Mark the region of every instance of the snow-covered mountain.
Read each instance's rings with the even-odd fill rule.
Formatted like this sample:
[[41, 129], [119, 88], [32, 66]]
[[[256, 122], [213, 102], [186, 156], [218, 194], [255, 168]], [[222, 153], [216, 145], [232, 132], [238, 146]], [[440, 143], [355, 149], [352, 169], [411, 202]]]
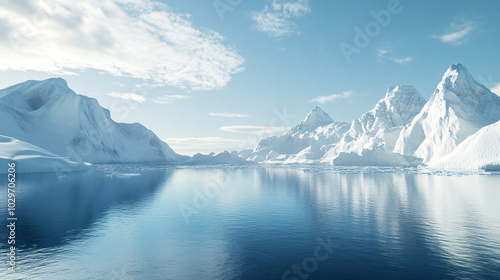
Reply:
[[[387, 92], [384, 98], [380, 100], [372, 110], [366, 113], [358, 119], [353, 121], [351, 125], [341, 122], [336, 122], [319, 107], [315, 107], [301, 123], [283, 135], [272, 137], [262, 140], [250, 155], [249, 159], [262, 162], [305, 163], [316, 163], [321, 162], [342, 165], [349, 165], [349, 160], [358, 156], [367, 159], [366, 155], [372, 155], [370, 160], [361, 165], [372, 165], [379, 156], [380, 160], [379, 165], [408, 165], [418, 163], [413, 157], [405, 157], [392, 152], [397, 139], [403, 127], [411, 121], [420, 111], [425, 103], [425, 101], [418, 91], [412, 86], [393, 86]], [[353, 160], [358, 166], [364, 159]], [[340, 154], [344, 154], [341, 159], [333, 162]], [[376, 148], [377, 152], [369, 152]]]
[[450, 153], [469, 136], [473, 134], [483, 127], [494, 123], [500, 120], [500, 97], [493, 93], [488, 89], [474, 80], [466, 68], [460, 64], [453, 64], [446, 72], [434, 93], [421, 111], [401, 133], [395, 147], [394, 151], [400, 154], [422, 158], [425, 163], [429, 163]]
[[341, 166], [410, 166], [417, 166], [422, 164], [422, 160], [411, 156], [406, 156], [394, 153], [389, 149], [382, 146], [369, 149], [363, 149], [360, 153], [352, 152], [343, 152], [333, 159], [332, 165]]
[[440, 159], [437, 160], [430, 165], [431, 168], [453, 170], [491, 170], [500, 171], [500, 121], [491, 125], [484, 127], [461, 143], [449, 154]]
[[101, 107], [96, 99], [91, 98], [77, 94], [69, 88], [65, 80], [58, 78], [41, 81], [28, 81], [0, 90], [0, 118], [3, 122], [0, 126], [0, 133], [34, 145], [56, 155], [66, 157], [76, 161], [96, 163], [127, 162], [135, 162], [182, 161], [186, 158], [177, 154], [151, 131], [139, 124], [131, 124], [117, 123], [112, 120], [109, 111]]
[[446, 72], [430, 99], [427, 103], [413, 86], [392, 86], [374, 108], [349, 124], [335, 121], [317, 105], [304, 120], [284, 134], [261, 140], [255, 149], [232, 153], [196, 155], [188, 161], [188, 157], [178, 155], [151, 131], [139, 124], [114, 123], [108, 110], [101, 107], [95, 99], [79, 95], [72, 91], [64, 80], [59, 78], [42, 81], [29, 81], [0, 90], [0, 135], [7, 135], [0, 139], [0, 160], [23, 160], [25, 164], [55, 162], [72, 168], [79, 165], [71, 161], [96, 163], [139, 162], [185, 162], [189, 164], [246, 164], [254, 162], [281, 163], [326, 163], [336, 165], [408, 166], [424, 163], [432, 168], [457, 169], [494, 169], [500, 167], [500, 97], [475, 81], [466, 68], [459, 64], [454, 64]]
[[16, 173], [47, 172], [61, 172], [83, 170], [87, 170], [91, 168], [90, 164], [73, 162], [66, 158], [60, 157], [33, 145], [7, 136], [0, 135], [0, 164], [3, 168], [0, 169], [0, 173], [7, 173], [7, 163], [15, 162], [16, 166]]
[[281, 135], [268, 138], [261, 140], [257, 146], [248, 158], [249, 160], [261, 162], [265, 161], [270, 162], [274, 161], [291, 163], [292, 162], [308, 163], [320, 159], [324, 153], [321, 149], [326, 144], [338, 142], [349, 126], [347, 123], [339, 122], [335, 121], [317, 105], [306, 117], [302, 122], [285, 133]]
[[[353, 121], [349, 129], [342, 137], [338, 143], [333, 143], [323, 158], [322, 162], [332, 162], [337, 165], [348, 165], [349, 161], [345, 160], [332, 161], [343, 153], [350, 154], [352, 153], [361, 156], [371, 154], [369, 151], [376, 149], [378, 155], [385, 154], [383, 158], [398, 157], [393, 161], [384, 161], [384, 165], [396, 162], [405, 162], [403, 157], [393, 155], [392, 150], [393, 150], [399, 135], [404, 126], [410, 122], [421, 110], [425, 103], [425, 99], [421, 95], [415, 87], [411, 86], [394, 86], [389, 88], [384, 98], [379, 101], [373, 109], [364, 114], [358, 119]], [[353, 158], [354, 155], [344, 155], [342, 159]], [[375, 159], [373, 159], [368, 162], [373, 163]], [[355, 165], [359, 165], [358, 159]], [[412, 158], [409, 162], [414, 162]]]

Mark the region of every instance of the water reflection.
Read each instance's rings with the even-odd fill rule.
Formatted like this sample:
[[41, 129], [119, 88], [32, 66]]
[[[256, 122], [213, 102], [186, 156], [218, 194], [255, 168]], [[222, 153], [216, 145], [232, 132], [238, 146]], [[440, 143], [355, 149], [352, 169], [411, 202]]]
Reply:
[[[119, 205], [124, 208], [132, 207], [153, 194], [172, 172], [165, 171], [144, 171], [134, 174], [96, 172], [68, 173], [64, 175], [50, 173], [30, 174], [19, 174], [17, 180], [17, 208], [16, 215], [19, 221], [18, 226], [18, 243], [21, 248], [43, 248], [62, 245], [74, 238], [78, 238], [82, 232], [105, 215], [106, 211], [113, 205]], [[2, 211], [1, 219], [6, 220], [6, 212]]]
[[[318, 237], [330, 238], [335, 246], [334, 253], [314, 271], [308, 274], [309, 279], [450, 279], [474, 278], [495, 279], [500, 268], [500, 208], [496, 201], [500, 195], [499, 176], [473, 176], [455, 177], [392, 173], [334, 173], [320, 170], [275, 168], [199, 168], [201, 169], [141, 170], [138, 176], [113, 176], [99, 171], [68, 176], [61, 181], [53, 175], [32, 175], [21, 178], [18, 219], [24, 223], [18, 228], [25, 251], [20, 266], [25, 268], [20, 275], [28, 279], [111, 279], [117, 274], [136, 279], [281, 279], [283, 273], [313, 254]], [[193, 205], [193, 198], [216, 178], [223, 178], [229, 183], [216, 194], [208, 198], [202, 207], [196, 207], [187, 224], [180, 209], [180, 205]], [[8, 277], [0, 271], [0, 278]]]

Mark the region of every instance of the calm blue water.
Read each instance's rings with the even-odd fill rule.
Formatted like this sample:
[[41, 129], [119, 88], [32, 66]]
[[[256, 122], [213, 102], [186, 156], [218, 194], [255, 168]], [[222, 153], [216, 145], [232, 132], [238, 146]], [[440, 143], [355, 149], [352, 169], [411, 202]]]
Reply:
[[[1, 226], [1, 279], [263, 279], [500, 279], [500, 175], [439, 176], [420, 174], [337, 172], [303, 169], [259, 168], [226, 168], [146, 170], [101, 170], [83, 173], [18, 175], [17, 226], [18, 272], [14, 275], [7, 272], [7, 230]], [[2, 183], [0, 205], [6, 205], [6, 184]], [[2, 209], [0, 219], [6, 223], [7, 214]]]

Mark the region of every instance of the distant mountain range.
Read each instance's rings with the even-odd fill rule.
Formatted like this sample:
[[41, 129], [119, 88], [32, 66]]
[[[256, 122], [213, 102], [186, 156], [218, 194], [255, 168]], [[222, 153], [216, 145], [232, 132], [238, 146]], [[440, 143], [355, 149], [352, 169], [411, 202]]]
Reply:
[[392, 86], [374, 108], [349, 124], [335, 121], [319, 107], [315, 107], [302, 122], [282, 135], [262, 139], [255, 149], [238, 152], [203, 155], [196, 155], [192, 158], [177, 154], [151, 131], [140, 124], [126, 124], [113, 121], [108, 110], [101, 107], [95, 99], [77, 94], [70, 89], [65, 81], [59, 78], [40, 81], [29, 81], [0, 90], [0, 162], [15, 160], [23, 163], [27, 172], [37, 171], [37, 164], [41, 165], [38, 171], [51, 171], [46, 166], [55, 163], [64, 170], [88, 168], [83, 162], [104, 163], [166, 162], [192, 164], [244, 164], [248, 162], [279, 163], [326, 164], [348, 166], [414, 166], [423, 164], [438, 169], [477, 169], [500, 170], [500, 98], [475, 80], [462, 64], [454, 64], [447, 70], [430, 99], [427, 103], [414, 86]]
[[[330, 116], [316, 106], [302, 123], [282, 135], [263, 139], [252, 152], [243, 151], [239, 154], [251, 160], [270, 163], [328, 163], [334, 165], [367, 166], [411, 166], [424, 164], [438, 168], [473, 169], [500, 169], [500, 135], [498, 131], [500, 116], [500, 97], [474, 80], [468, 70], [462, 64], [453, 64], [446, 72], [430, 100], [426, 102], [417, 90], [411, 86], [394, 86], [389, 89], [385, 97], [376, 104], [375, 108], [353, 121], [350, 125], [334, 121]], [[466, 143], [480, 151], [466, 153], [467, 149]], [[467, 154], [469, 159], [465, 160]]]

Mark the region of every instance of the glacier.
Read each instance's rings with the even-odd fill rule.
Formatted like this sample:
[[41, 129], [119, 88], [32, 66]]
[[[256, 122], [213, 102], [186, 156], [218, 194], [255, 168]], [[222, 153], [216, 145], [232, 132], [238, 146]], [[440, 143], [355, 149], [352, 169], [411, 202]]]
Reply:
[[[453, 64], [448, 68], [430, 99], [427, 103], [415, 87], [402, 85], [390, 87], [385, 96], [377, 103], [375, 107], [350, 124], [335, 121], [317, 106], [299, 125], [282, 135], [263, 139], [252, 152], [246, 151], [239, 153], [243, 157], [260, 162], [269, 163], [327, 163], [334, 166], [426, 166], [432, 168], [473, 170], [496, 169], [500, 160], [497, 151], [500, 143], [495, 125], [488, 127], [500, 120], [500, 97], [476, 81], [462, 64]], [[475, 153], [468, 152], [468, 145], [471, 150]]]
[[395, 146], [394, 152], [404, 155], [422, 158], [424, 162], [430, 164], [449, 154], [468, 137], [483, 127], [494, 123], [500, 120], [500, 97], [476, 81], [465, 67], [460, 64], [454, 64], [448, 68], [433, 94], [422, 110], [402, 132]]
[[[394, 86], [389, 89], [384, 97], [376, 104], [375, 108], [364, 114], [358, 119], [349, 124], [344, 122], [336, 122], [317, 105], [300, 124], [282, 135], [263, 139], [249, 156], [245, 153], [249, 160], [270, 163], [304, 163], [308, 164], [323, 163], [338, 165], [390, 165], [395, 164], [401, 166], [418, 164], [418, 160], [411, 156], [404, 156], [391, 152], [402, 128], [412, 120], [420, 111], [425, 104], [425, 100], [413, 86]], [[372, 158], [367, 161], [369, 154]], [[335, 161], [340, 155], [341, 158]]]
[[261, 140], [248, 159], [253, 161], [274, 163], [278, 162], [287, 163], [314, 163], [321, 159], [325, 145], [339, 141], [342, 136], [347, 130], [349, 126], [347, 123], [335, 121], [317, 105], [306, 117], [302, 122], [285, 133], [279, 136], [274, 136]]
[[157, 137], [152, 131], [137, 123], [132, 124], [118, 123], [112, 120], [109, 110], [101, 107], [96, 99], [77, 94], [69, 88], [67, 82], [59, 77], [40, 81], [31, 80], [0, 90], [0, 117], [2, 121], [0, 128], [0, 133], [31, 144], [59, 156], [66, 157], [74, 161], [96, 163], [170, 162], [182, 162], [189, 158], [177, 154], [164, 142]]
[[[500, 144], [496, 122], [500, 121], [500, 97], [476, 81], [462, 64], [453, 64], [448, 68], [430, 99], [427, 103], [417, 89], [412, 86], [399, 85], [390, 87], [385, 96], [377, 103], [375, 107], [350, 124], [335, 121], [319, 107], [315, 107], [300, 124], [283, 134], [261, 140], [253, 151], [241, 151], [239, 155], [247, 159], [265, 163], [306, 164], [327, 163], [334, 166], [425, 166], [431, 168], [473, 170], [496, 169], [500, 160], [497, 152]], [[473, 153], [467, 150], [468, 145]]]
[[477, 132], [469, 137], [461, 143], [449, 154], [429, 164], [429, 167], [434, 169], [457, 170], [475, 170], [500, 171], [500, 121], [482, 128]]
[[[339, 143], [335, 143], [327, 152], [323, 158], [323, 162], [329, 162], [335, 165], [358, 165], [364, 158], [365, 162], [361, 165], [389, 165], [393, 164], [402, 165], [412, 165], [419, 161], [412, 157], [403, 157], [392, 152], [401, 131], [421, 110], [425, 104], [425, 100], [420, 93], [415, 87], [399, 85], [389, 88], [384, 98], [381, 99], [372, 110], [364, 114], [358, 119], [353, 121], [348, 131], [344, 134]], [[348, 157], [354, 160], [349, 162]], [[376, 162], [378, 157], [379, 162]]]

